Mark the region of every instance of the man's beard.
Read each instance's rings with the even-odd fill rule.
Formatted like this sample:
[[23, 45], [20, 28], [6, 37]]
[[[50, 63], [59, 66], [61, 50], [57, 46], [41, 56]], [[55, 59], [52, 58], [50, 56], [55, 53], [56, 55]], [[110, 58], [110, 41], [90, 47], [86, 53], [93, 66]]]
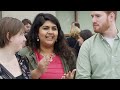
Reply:
[[108, 29], [110, 26], [108, 20], [103, 24], [102, 25], [102, 26], [95, 30], [95, 29], [94, 27], [94, 32], [97, 33], [103, 34], [107, 29], [108, 31]]

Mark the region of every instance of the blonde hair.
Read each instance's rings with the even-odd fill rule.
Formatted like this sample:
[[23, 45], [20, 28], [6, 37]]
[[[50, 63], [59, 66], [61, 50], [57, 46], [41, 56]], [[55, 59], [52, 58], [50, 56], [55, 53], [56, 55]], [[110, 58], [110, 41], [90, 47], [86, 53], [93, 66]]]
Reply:
[[73, 25], [71, 28], [70, 32], [70, 36], [76, 39], [78, 39], [79, 38], [80, 28], [76, 27], [78, 26]]

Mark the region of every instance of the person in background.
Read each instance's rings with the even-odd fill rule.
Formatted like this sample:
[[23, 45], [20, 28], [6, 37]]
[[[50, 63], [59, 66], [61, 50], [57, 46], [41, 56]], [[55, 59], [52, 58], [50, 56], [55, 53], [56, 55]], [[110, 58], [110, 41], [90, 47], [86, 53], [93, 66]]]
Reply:
[[31, 76], [28, 64], [28, 60], [25, 58], [17, 54], [17, 52], [23, 48], [25, 44], [26, 39], [24, 35], [25, 29], [23, 23], [19, 20], [15, 18], [9, 17], [5, 17], [0, 20], [0, 79], [31, 79]]
[[120, 44], [120, 33], [116, 26], [117, 11], [92, 11], [91, 13], [93, 25], [94, 32], [96, 32], [97, 33], [83, 43], [80, 49], [80, 53], [79, 54], [76, 65], [76, 79], [120, 79]]
[[[65, 40], [64, 34], [61, 28], [60, 24], [58, 20], [54, 15], [47, 13], [39, 13], [35, 18], [32, 25], [31, 29], [28, 35], [29, 38], [28, 43], [28, 47], [23, 48], [19, 53], [19, 54], [28, 58], [29, 62], [29, 66], [31, 70], [32, 74], [32, 78], [37, 79], [73, 79], [75, 75], [76, 62], [76, 58], [72, 50], [67, 44]], [[25, 50], [26, 54], [22, 54]]]
[[22, 22], [24, 24], [25, 28], [25, 35], [28, 34], [28, 33], [30, 30], [32, 24], [30, 20], [28, 19], [23, 19]]
[[82, 45], [84, 41], [88, 39], [93, 35], [91, 31], [87, 29], [83, 30], [82, 29], [79, 35], [79, 40], [78, 38], [79, 46], [81, 46]]
[[22, 22], [24, 24], [25, 30], [25, 35], [26, 39], [27, 39], [25, 47], [26, 46], [28, 45], [28, 34], [30, 30], [32, 23], [29, 19], [23, 19]]
[[67, 42], [69, 46], [73, 49], [76, 55], [77, 58], [79, 51], [80, 48], [79, 43], [78, 41], [77, 41], [79, 37], [79, 34], [81, 30], [80, 31], [80, 26], [78, 22], [72, 22], [71, 27], [70, 33], [70, 37], [67, 38]]

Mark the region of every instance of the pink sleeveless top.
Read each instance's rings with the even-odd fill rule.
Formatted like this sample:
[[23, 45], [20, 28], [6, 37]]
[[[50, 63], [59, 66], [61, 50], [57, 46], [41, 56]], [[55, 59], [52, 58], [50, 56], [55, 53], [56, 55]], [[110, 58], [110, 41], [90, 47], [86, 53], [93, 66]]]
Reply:
[[[54, 56], [52, 62], [48, 65], [48, 69], [47, 70], [44, 74], [40, 76], [40, 79], [61, 79], [61, 78], [64, 74], [64, 69], [60, 58], [57, 54], [55, 57]], [[34, 50], [36, 57], [36, 58], [38, 62], [44, 57], [36, 50]]]

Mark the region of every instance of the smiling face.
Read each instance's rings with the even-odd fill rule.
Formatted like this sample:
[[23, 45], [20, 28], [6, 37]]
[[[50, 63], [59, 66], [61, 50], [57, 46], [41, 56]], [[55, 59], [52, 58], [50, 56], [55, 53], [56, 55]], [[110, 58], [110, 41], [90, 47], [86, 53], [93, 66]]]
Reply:
[[107, 29], [108, 31], [109, 26], [110, 28], [110, 22], [109, 24], [110, 19], [109, 21], [109, 15], [108, 15], [103, 11], [94, 11], [91, 13], [93, 25], [94, 32], [99, 33], [104, 33]]
[[56, 25], [50, 21], [46, 21], [39, 29], [39, 34], [38, 34], [40, 41], [40, 45], [50, 46], [54, 46], [55, 41], [57, 40], [58, 34], [58, 30]]

